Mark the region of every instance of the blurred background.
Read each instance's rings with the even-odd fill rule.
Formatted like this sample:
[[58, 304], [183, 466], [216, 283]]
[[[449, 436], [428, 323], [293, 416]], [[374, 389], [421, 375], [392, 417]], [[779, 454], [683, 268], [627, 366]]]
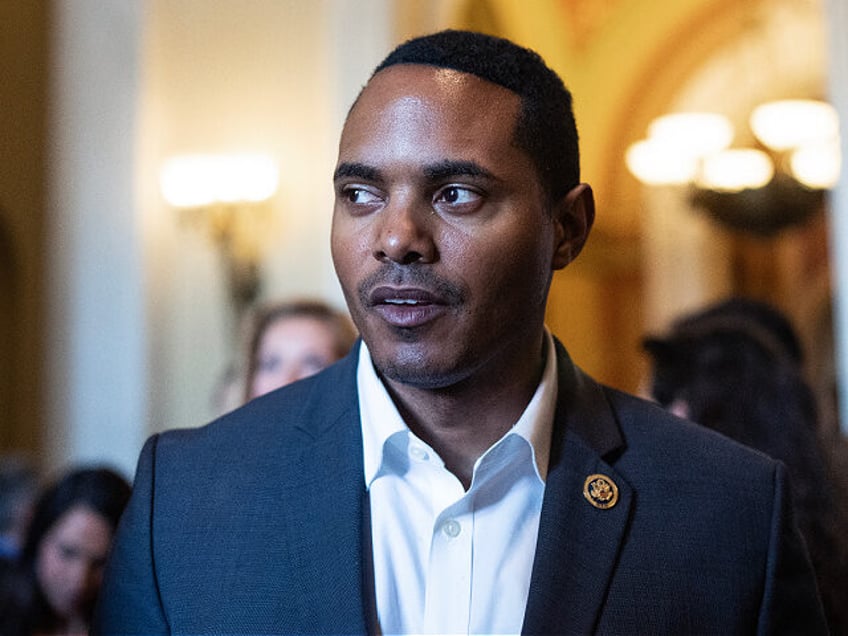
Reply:
[[[751, 116], [761, 105], [787, 99], [831, 102], [844, 121], [848, 108], [848, 48], [835, 34], [848, 32], [848, 10], [840, 0], [237, 0], [32, 0], [0, 2], [0, 451], [34, 455], [45, 472], [82, 461], [106, 461], [131, 476], [140, 446], [152, 431], [203, 424], [216, 415], [216, 396], [236, 349], [241, 318], [257, 301], [307, 295], [344, 307], [328, 252], [336, 143], [346, 111], [376, 64], [398, 41], [446, 27], [469, 28], [505, 36], [540, 52], [573, 92], [581, 139], [583, 178], [596, 189], [597, 222], [584, 254], [554, 280], [547, 321], [583, 368], [608, 384], [632, 392], [644, 391], [648, 363], [640, 345], [643, 335], [664, 329], [676, 316], [733, 293], [767, 301], [785, 311], [801, 335], [807, 354], [805, 369], [820, 401], [823, 427], [838, 432], [843, 352], [848, 334], [843, 313], [848, 264], [843, 264], [848, 206], [836, 163], [841, 148], [831, 110], [813, 111], [798, 122], [778, 114], [779, 131], [815, 130], [781, 145], [755, 129]], [[729, 184], [712, 179], [705, 168], [718, 147], [693, 156], [697, 129], [663, 129], [656, 118], [682, 112], [721, 115], [719, 129], [706, 136], [728, 148], [761, 150], [773, 166], [764, 180]], [[802, 141], [812, 141], [813, 177], [792, 158]], [[689, 154], [674, 157], [674, 140]]]

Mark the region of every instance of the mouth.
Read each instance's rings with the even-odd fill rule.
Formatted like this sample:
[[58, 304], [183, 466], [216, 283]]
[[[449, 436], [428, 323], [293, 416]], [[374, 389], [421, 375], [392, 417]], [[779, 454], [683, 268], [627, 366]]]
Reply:
[[373, 289], [368, 297], [368, 305], [390, 326], [402, 328], [412, 328], [419, 327], [434, 320], [445, 313], [449, 305], [448, 301], [437, 294], [428, 290], [420, 288], [400, 288], [389, 286], [381, 286]]

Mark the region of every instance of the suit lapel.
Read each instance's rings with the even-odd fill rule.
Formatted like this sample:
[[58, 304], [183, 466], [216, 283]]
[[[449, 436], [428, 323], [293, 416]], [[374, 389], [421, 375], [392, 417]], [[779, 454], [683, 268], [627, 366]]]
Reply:
[[[600, 386], [575, 368], [558, 342], [559, 393], [549, 468], [523, 634], [571, 633], [576, 634], [592, 633], [596, 625], [625, 533], [633, 495], [628, 485], [604, 459], [612, 456], [623, 444], [614, 416]], [[605, 509], [596, 507], [582, 494], [587, 477], [600, 474], [613, 481], [619, 490], [615, 505]]]
[[363, 584], [369, 568], [365, 556], [370, 547], [370, 536], [364, 541], [367, 525], [367, 494], [364, 487], [361, 436], [355, 378], [357, 359], [355, 352], [316, 382], [303, 408], [300, 429], [309, 440], [289, 466], [297, 478], [280, 482], [298, 484], [291, 491], [292, 500], [301, 502], [287, 512], [286, 535], [289, 539], [291, 572], [286, 574], [296, 579], [299, 597], [285, 602], [297, 602], [306, 631], [317, 633], [366, 633], [371, 593], [363, 593]]

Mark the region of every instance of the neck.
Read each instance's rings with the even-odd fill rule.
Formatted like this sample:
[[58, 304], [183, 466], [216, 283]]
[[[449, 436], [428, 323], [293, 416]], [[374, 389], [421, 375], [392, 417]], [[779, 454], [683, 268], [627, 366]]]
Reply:
[[538, 387], [544, 369], [546, 348], [540, 345], [531, 354], [522, 358], [502, 372], [488, 375], [478, 374], [454, 385], [440, 389], [419, 389], [388, 381], [387, 387], [400, 413], [412, 432], [432, 447], [444, 461], [446, 468], [456, 476], [467, 490], [470, 486], [475, 462], [517, 422]]

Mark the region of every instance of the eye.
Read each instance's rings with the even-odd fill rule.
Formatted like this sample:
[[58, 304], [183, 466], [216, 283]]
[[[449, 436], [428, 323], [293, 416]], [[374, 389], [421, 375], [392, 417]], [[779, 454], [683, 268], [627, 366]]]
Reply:
[[448, 186], [440, 191], [436, 196], [435, 202], [443, 202], [451, 204], [463, 204], [475, 201], [481, 195], [470, 189], [458, 186]]
[[484, 203], [484, 196], [478, 190], [463, 186], [455, 185], [450, 185], [440, 189], [433, 198], [433, 206], [441, 209], [449, 213], [460, 213], [464, 214], [474, 211]]
[[75, 547], [66, 545], [59, 545], [59, 552], [60, 556], [63, 560], [68, 561], [75, 559], [79, 553]]
[[275, 356], [260, 356], [257, 361], [257, 372], [274, 373], [281, 363], [279, 358]]
[[380, 197], [375, 193], [365, 188], [351, 185], [352, 186], [345, 186], [341, 192], [341, 197], [347, 202], [358, 205], [368, 205], [380, 202]]

